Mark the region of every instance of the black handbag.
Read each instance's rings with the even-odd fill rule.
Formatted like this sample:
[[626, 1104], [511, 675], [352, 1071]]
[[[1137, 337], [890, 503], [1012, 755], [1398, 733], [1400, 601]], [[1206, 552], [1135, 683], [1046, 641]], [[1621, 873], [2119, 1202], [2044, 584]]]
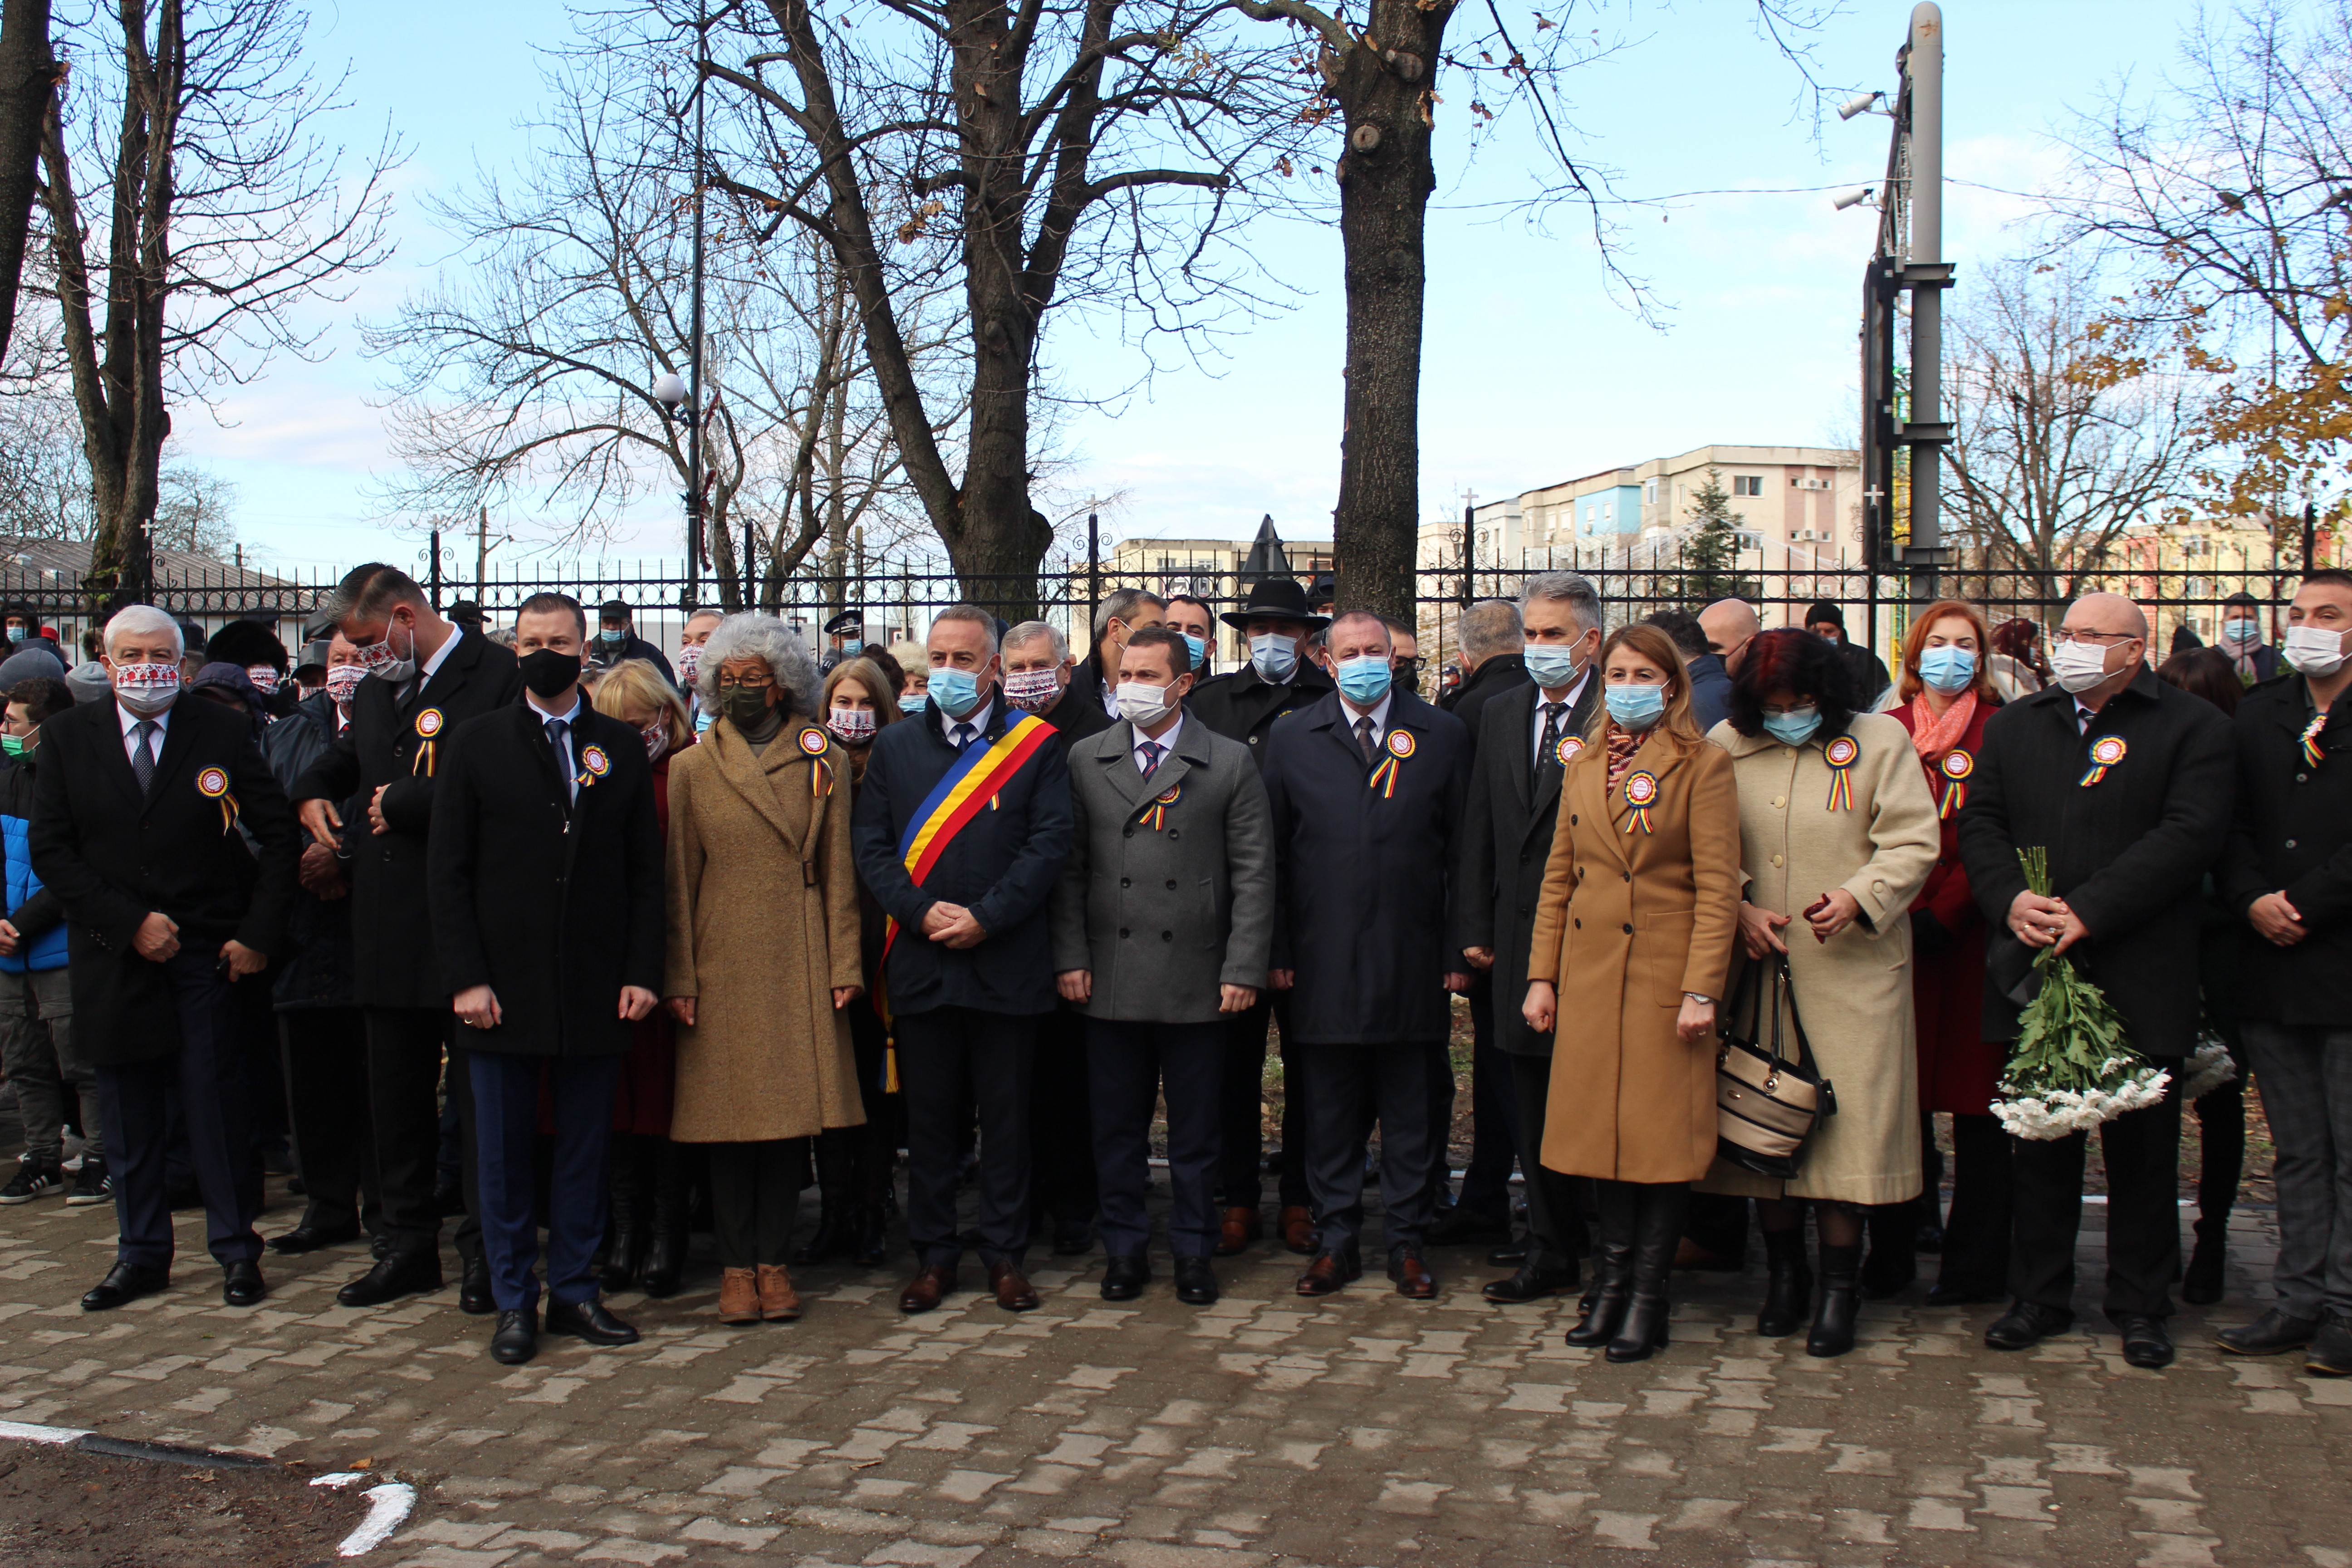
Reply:
[[[1775, 954], [1770, 963], [1748, 963], [1722, 1026], [1717, 1061], [1718, 1156], [1728, 1163], [1766, 1177], [1787, 1180], [1796, 1176], [1819, 1122], [1836, 1110], [1832, 1085], [1817, 1072], [1797, 1008], [1787, 956]], [[1783, 1011], [1795, 1038], [1795, 1058], [1783, 1054]], [[1744, 1038], [1738, 1025], [1744, 1009], [1749, 1017]]]

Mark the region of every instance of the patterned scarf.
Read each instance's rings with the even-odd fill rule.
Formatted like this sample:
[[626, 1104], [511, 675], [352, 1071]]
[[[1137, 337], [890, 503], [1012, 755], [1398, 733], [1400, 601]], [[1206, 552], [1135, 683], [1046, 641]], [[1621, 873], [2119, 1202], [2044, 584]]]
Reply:
[[1647, 731], [1629, 731], [1619, 728], [1612, 722], [1610, 727], [1606, 742], [1607, 758], [1607, 773], [1606, 787], [1609, 792], [1614, 792], [1623, 775], [1630, 768], [1634, 755], [1647, 736]]
[[1934, 714], [1924, 689], [1911, 703], [1915, 750], [1925, 765], [1937, 766], [1966, 733], [1978, 708], [1978, 697], [1972, 687], [1952, 702], [1939, 720]]

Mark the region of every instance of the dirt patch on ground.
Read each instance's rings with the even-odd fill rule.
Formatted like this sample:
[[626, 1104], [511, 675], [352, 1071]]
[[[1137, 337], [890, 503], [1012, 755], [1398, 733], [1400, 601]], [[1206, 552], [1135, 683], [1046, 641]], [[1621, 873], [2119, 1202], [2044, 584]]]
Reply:
[[369, 1506], [354, 1492], [311, 1487], [301, 1469], [276, 1467], [226, 1470], [88, 1454], [69, 1447], [0, 1442], [0, 1562], [16, 1568], [203, 1568], [216, 1564], [250, 1568], [299, 1568], [334, 1560], [337, 1545], [365, 1518]]

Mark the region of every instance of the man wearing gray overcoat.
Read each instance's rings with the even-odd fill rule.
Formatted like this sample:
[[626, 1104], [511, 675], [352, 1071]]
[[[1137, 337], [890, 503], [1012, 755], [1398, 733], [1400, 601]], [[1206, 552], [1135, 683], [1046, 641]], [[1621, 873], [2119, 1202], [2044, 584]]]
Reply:
[[1219, 1230], [1213, 1189], [1220, 1150], [1219, 1103], [1228, 1017], [1254, 1006], [1265, 983], [1275, 904], [1274, 842], [1267, 797], [1248, 749], [1185, 718], [1181, 701], [1195, 679], [1184, 638], [1162, 628], [1139, 628], [1121, 652], [1116, 695], [1121, 721], [1067, 750], [1074, 821], [1071, 849], [1051, 906], [1055, 964], [1060, 994], [1085, 1012], [1102, 1239], [1108, 1258], [1100, 1293], [1108, 1300], [1133, 1300], [1149, 1279], [1145, 1197], [1154, 1101], [1165, 1091], [1172, 1205], [1169, 1237], [1179, 1300], [1200, 1306], [1216, 1301], [1219, 1290], [1210, 1262]]

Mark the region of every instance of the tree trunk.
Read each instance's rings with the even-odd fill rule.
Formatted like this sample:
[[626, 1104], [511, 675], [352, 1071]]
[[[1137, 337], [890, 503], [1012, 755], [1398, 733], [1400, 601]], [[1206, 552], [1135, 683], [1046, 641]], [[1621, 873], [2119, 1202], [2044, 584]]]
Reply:
[[1410, 0], [1375, 0], [1370, 32], [1341, 54], [1329, 72], [1345, 115], [1347, 147], [1338, 164], [1347, 300], [1347, 342], [1341, 476], [1333, 533], [1339, 604], [1412, 619], [1419, 520], [1418, 404], [1423, 314], [1425, 207], [1433, 188], [1432, 74], [1453, 5], [1449, 0], [1424, 8]]
[[0, 7], [0, 361], [5, 359], [11, 337], [32, 205], [37, 189], [43, 130], [58, 72], [49, 39], [49, 0], [6, 0]]

